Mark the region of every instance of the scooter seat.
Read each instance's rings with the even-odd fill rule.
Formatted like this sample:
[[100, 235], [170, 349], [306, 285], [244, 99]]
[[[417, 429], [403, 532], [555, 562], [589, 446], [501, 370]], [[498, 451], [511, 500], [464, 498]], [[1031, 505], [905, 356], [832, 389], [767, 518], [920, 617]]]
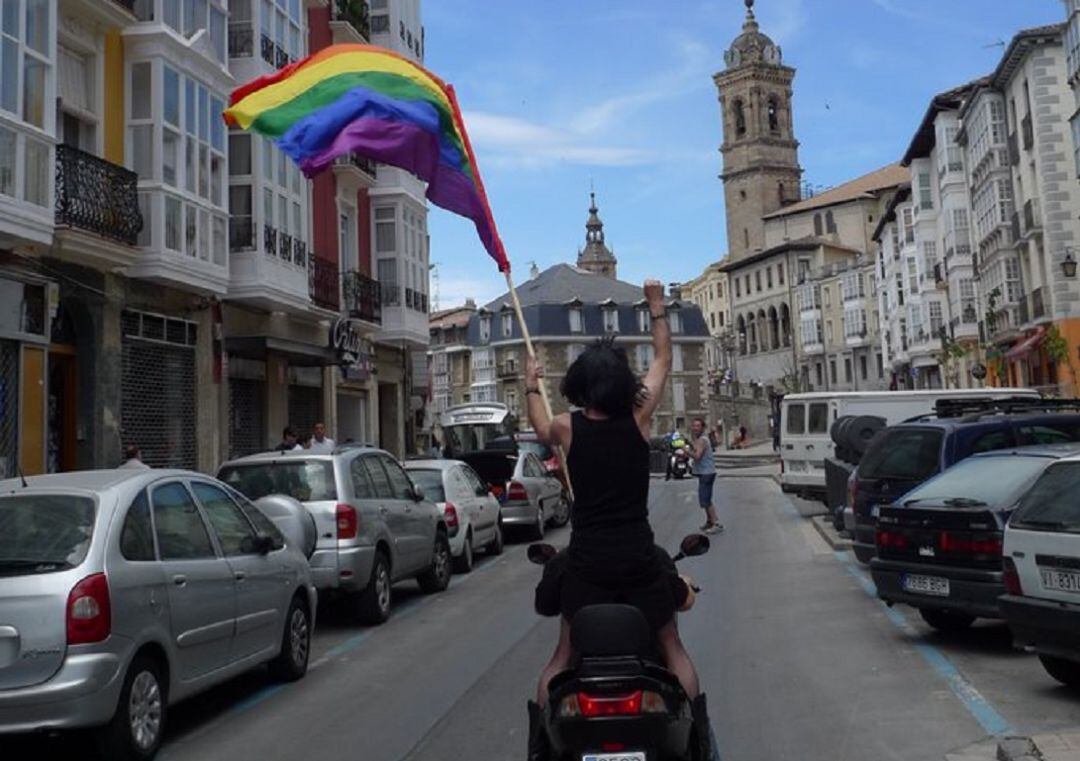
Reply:
[[571, 623], [571, 644], [579, 657], [650, 656], [654, 653], [653, 634], [646, 619], [636, 607], [620, 604], [604, 604], [583, 607], [574, 617]]

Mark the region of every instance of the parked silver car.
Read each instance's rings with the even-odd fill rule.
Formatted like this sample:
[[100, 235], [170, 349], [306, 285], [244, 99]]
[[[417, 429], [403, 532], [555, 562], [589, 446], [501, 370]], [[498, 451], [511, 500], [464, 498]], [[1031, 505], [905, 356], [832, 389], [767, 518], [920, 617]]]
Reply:
[[150, 759], [160, 746], [169, 705], [268, 661], [275, 677], [294, 681], [306, 673], [317, 599], [305, 558], [251, 502], [211, 478], [185, 471], [120, 469], [51, 475], [0, 481], [0, 733], [94, 727], [107, 759]]
[[528, 529], [533, 539], [542, 540], [547, 524], [559, 527], [565, 525], [570, 519], [570, 503], [557, 474], [548, 470], [533, 452], [522, 451], [515, 461], [512, 474], [501, 493], [496, 489], [496, 495], [501, 501], [502, 524], [509, 526], [520, 526]]
[[317, 589], [342, 591], [350, 599], [361, 621], [381, 624], [390, 616], [392, 583], [415, 577], [425, 593], [441, 592], [448, 587], [452, 571], [448, 528], [441, 511], [416, 488], [399, 462], [386, 452], [368, 447], [345, 445], [327, 454], [314, 454], [308, 451], [272, 452], [253, 455], [223, 464], [217, 473], [220, 479], [253, 500], [272, 494], [285, 494], [303, 503], [315, 520], [318, 536], [315, 550], [310, 559], [311, 571]]
[[470, 466], [460, 460], [413, 460], [405, 463], [406, 470], [415, 483], [442, 509], [450, 532], [450, 545], [456, 572], [467, 573], [472, 570], [476, 549], [498, 556], [503, 550], [503, 542], [499, 502]]

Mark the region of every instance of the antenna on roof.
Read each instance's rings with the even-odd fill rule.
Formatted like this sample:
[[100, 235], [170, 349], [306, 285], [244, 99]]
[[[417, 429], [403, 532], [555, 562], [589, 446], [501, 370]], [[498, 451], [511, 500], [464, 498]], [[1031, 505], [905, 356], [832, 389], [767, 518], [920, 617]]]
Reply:
[[1005, 41], [999, 38], [998, 40], [992, 43], [982, 46], [983, 49], [987, 49], [996, 47], [1000, 47], [1004, 48], [1006, 45]]
[[26, 479], [22, 471], [21, 466], [16, 465], [16, 471], [21, 481], [22, 488], [27, 488], [28, 484]]

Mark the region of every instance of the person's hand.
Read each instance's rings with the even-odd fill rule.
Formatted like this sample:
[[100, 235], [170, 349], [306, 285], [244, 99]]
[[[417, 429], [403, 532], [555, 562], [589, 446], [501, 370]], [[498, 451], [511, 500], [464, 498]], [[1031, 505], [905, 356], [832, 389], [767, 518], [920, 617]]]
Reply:
[[645, 298], [654, 314], [657, 313], [657, 309], [663, 309], [664, 303], [664, 286], [660, 281], [653, 279], [647, 279], [644, 284], [644, 292]]
[[526, 367], [526, 389], [538, 389], [540, 385], [541, 380], [544, 376], [544, 370], [542, 365], [538, 363], [536, 359], [531, 356], [527, 358]]

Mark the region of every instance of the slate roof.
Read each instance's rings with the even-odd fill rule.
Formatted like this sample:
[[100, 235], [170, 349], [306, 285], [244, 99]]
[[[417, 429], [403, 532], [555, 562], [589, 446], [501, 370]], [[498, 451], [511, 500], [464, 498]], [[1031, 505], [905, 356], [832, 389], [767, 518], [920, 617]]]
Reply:
[[[537, 304], [555, 304], [562, 305], [577, 297], [584, 303], [598, 303], [609, 298], [620, 304], [633, 304], [643, 299], [642, 285], [623, 282], [606, 276], [595, 274], [567, 264], [557, 264], [543, 271], [535, 278], [515, 284], [522, 307]], [[488, 311], [497, 311], [511, 301], [508, 292], [484, 306]]]

